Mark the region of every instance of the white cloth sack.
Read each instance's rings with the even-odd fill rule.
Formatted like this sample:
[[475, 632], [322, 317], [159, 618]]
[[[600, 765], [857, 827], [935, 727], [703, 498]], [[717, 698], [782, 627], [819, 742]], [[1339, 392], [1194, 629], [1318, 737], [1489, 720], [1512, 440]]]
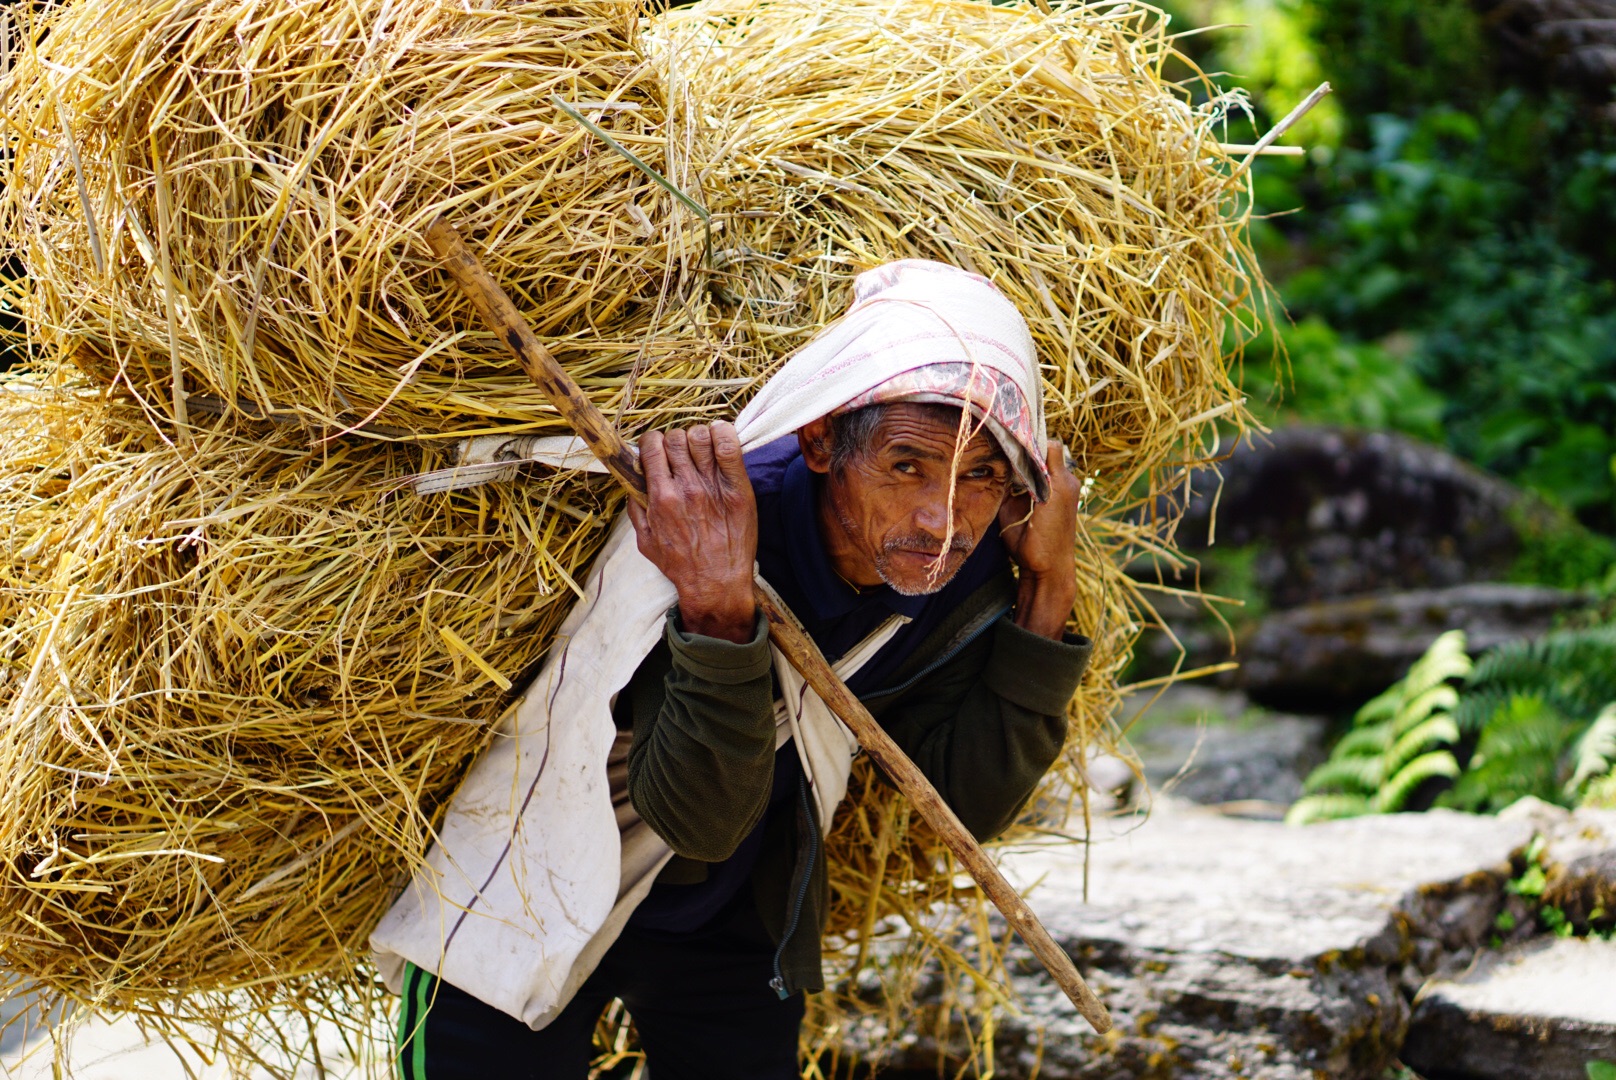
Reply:
[[[370, 938], [379, 971], [390, 988], [400, 991], [407, 960], [538, 1030], [563, 1009], [648, 891], [672, 852], [635, 814], [620, 791], [626, 748], [612, 721], [612, 702], [659, 639], [676, 590], [638, 551], [627, 517], [618, 520], [541, 671], [458, 790], [423, 864]], [[942, 264], [906, 259], [858, 276], [853, 307], [791, 358], [742, 412], [735, 423], [744, 449], [755, 449], [792, 432], [905, 371], [936, 362], [972, 362], [994, 367], [1019, 383], [1037, 418], [1037, 451], [1044, 445], [1041, 387], [1030, 335], [1018, 311], [984, 279]], [[844, 793], [856, 741], [776, 650], [773, 665], [783, 698], [775, 704], [781, 739], [794, 738], [825, 829]], [[533, 440], [522, 448], [536, 459], [578, 467], [576, 439]], [[892, 619], [837, 666], [845, 677], [877, 651], [900, 625]]]

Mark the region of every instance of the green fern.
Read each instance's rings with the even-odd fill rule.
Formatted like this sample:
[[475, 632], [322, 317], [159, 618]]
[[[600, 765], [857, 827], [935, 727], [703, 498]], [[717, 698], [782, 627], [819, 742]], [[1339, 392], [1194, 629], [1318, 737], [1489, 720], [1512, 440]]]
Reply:
[[1592, 795], [1598, 801], [1609, 781], [1616, 778], [1616, 732], [1616, 701], [1605, 707], [1578, 740], [1573, 750], [1573, 774], [1564, 787], [1565, 794], [1572, 799]]
[[1370, 798], [1360, 795], [1327, 794], [1306, 796], [1295, 803], [1287, 813], [1286, 822], [1290, 824], [1308, 824], [1313, 822], [1360, 816], [1375, 812]]
[[1441, 800], [1443, 805], [1472, 812], [1495, 812], [1528, 795], [1549, 801], [1559, 801], [1562, 797], [1561, 760], [1579, 725], [1538, 694], [1515, 695], [1486, 722], [1477, 746], [1462, 774]]
[[1467, 746], [1474, 746], [1463, 774], [1442, 800], [1442, 804], [1473, 811], [1497, 810], [1525, 794], [1572, 805], [1581, 798], [1604, 799], [1601, 777], [1608, 775], [1616, 755], [1616, 720], [1601, 726], [1601, 709], [1616, 699], [1616, 625], [1557, 632], [1538, 639], [1507, 643], [1488, 652], [1474, 666], [1454, 715]]
[[1519, 695], [1538, 695], [1566, 716], [1590, 718], [1604, 705], [1616, 699], [1616, 625], [1552, 633], [1541, 638], [1506, 643], [1491, 650], [1477, 662], [1467, 681], [1456, 719], [1464, 734], [1475, 736], [1510, 698]]
[[1399, 682], [1363, 706], [1354, 718], [1353, 727], [1336, 746], [1330, 758], [1309, 776], [1304, 785], [1305, 796], [1287, 813], [1287, 821], [1295, 823], [1401, 810], [1422, 783], [1433, 778], [1458, 776], [1460, 769], [1451, 749], [1461, 736], [1452, 714], [1460, 700], [1451, 682], [1468, 676], [1473, 669], [1462, 630], [1442, 634]]
[[1380, 813], [1394, 812], [1402, 807], [1420, 784], [1436, 777], [1452, 779], [1460, 774], [1458, 763], [1448, 750], [1428, 751], [1415, 758], [1397, 771], [1390, 780], [1379, 789], [1372, 801], [1375, 812]]
[[1357, 793], [1367, 797], [1377, 790], [1385, 779], [1386, 759], [1383, 755], [1369, 756], [1334, 756], [1314, 770], [1304, 783], [1304, 793]]

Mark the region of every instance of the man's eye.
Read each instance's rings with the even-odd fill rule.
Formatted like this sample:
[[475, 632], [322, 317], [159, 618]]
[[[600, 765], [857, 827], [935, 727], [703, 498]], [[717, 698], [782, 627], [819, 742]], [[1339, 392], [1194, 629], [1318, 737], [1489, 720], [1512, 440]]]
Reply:
[[996, 478], [996, 471], [990, 466], [980, 466], [967, 472], [967, 478], [974, 479], [991, 479]]
[[912, 462], [898, 462], [894, 467], [895, 471], [908, 475], [913, 475], [918, 473], [918, 467]]

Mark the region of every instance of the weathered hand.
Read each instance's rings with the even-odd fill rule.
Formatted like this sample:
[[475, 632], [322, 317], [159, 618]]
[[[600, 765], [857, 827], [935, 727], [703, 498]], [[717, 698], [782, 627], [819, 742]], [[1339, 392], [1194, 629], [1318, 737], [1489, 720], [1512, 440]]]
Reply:
[[636, 531], [639, 550], [673, 583], [678, 593], [681, 620], [686, 631], [743, 643], [753, 639], [756, 615], [752, 581], [757, 543], [757, 512], [752, 487], [745, 471], [739, 439], [732, 424], [721, 422], [682, 430], [648, 433], [640, 440], [640, 462], [647, 484], [648, 504], [644, 510], [631, 502], [628, 510]]
[[1049, 439], [1045, 450], [1050, 476], [1050, 498], [1044, 503], [1034, 504], [1027, 493], [1007, 499], [1000, 511], [999, 520], [1002, 537], [1021, 574], [1015, 621], [1022, 627], [1047, 637], [1059, 639], [1076, 600], [1074, 548], [1081, 483], [1065, 464], [1065, 448], [1059, 440]]

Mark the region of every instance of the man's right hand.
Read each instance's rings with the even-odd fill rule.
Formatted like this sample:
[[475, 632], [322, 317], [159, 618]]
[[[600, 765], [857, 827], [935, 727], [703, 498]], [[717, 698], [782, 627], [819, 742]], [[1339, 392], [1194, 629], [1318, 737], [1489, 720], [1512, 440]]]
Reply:
[[627, 509], [635, 528], [639, 551], [673, 583], [678, 593], [681, 622], [685, 631], [745, 644], [754, 638], [756, 617], [753, 580], [758, 530], [754, 494], [744, 466], [739, 439], [732, 424], [721, 422], [679, 430], [647, 433], [639, 442], [640, 462], [647, 486], [648, 506], [642, 509], [631, 501]]

